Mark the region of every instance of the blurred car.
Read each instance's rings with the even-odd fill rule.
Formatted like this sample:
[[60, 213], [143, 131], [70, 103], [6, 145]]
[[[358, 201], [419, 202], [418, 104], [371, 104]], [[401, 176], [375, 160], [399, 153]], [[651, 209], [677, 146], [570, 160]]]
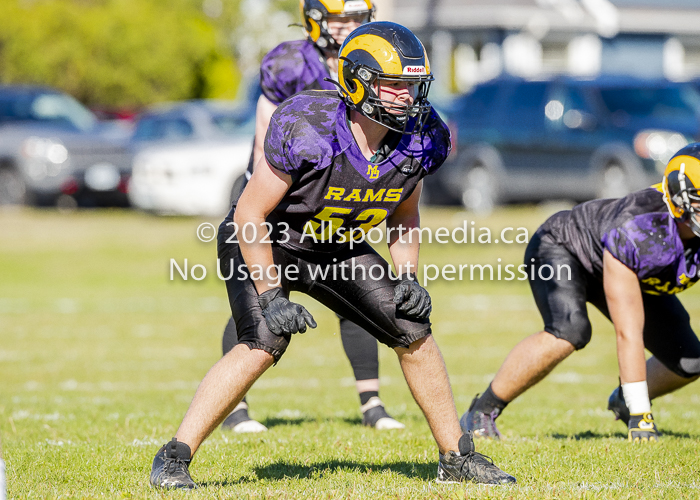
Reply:
[[46, 204], [62, 203], [73, 204], [78, 200], [85, 205], [124, 205], [128, 203], [126, 192], [131, 161], [126, 136], [117, 134], [110, 126], [100, 123], [90, 111], [70, 96], [49, 88], [30, 86], [0, 86], [0, 204], [21, 204], [25, 203]]
[[660, 181], [665, 164], [676, 151], [697, 138], [700, 130], [698, 115], [700, 95], [690, 84], [608, 77], [589, 80], [562, 78], [545, 81], [529, 81], [507, 78], [491, 81], [477, 86], [468, 94], [457, 99], [449, 108], [456, 148], [451, 158], [426, 185], [430, 202], [460, 202], [474, 211], [489, 211], [495, 204], [560, 199], [582, 201], [597, 197], [618, 197]]
[[254, 133], [254, 109], [249, 105], [239, 105], [228, 101], [196, 100], [154, 107], [138, 117], [132, 139], [132, 145], [135, 150], [129, 196], [135, 207], [161, 214], [188, 215], [221, 215], [230, 209], [232, 192], [238, 188], [249, 161]]

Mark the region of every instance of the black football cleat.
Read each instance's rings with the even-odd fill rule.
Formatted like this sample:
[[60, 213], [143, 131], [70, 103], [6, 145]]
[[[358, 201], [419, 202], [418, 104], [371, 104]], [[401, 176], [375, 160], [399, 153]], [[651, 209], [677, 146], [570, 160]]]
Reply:
[[613, 412], [617, 420], [621, 420], [624, 424], [629, 426], [630, 417], [630, 413], [625, 401], [622, 389], [619, 385], [611, 394], [608, 400], [608, 410]]
[[440, 454], [439, 458], [437, 483], [445, 483], [473, 482], [482, 484], [503, 485], [512, 485], [517, 483], [516, 479], [496, 466], [490, 458], [475, 451], [471, 432], [463, 435], [459, 442], [459, 455], [452, 450], [444, 455]]
[[174, 438], [161, 448], [156, 455], [153, 461], [150, 479], [150, 483], [153, 487], [162, 488], [196, 489], [196, 485], [192, 479], [189, 472], [188, 467], [191, 461], [191, 452], [190, 448], [186, 443], [179, 442]]
[[471, 403], [469, 409], [460, 419], [460, 424], [462, 431], [466, 433], [471, 431], [474, 437], [482, 438], [501, 439], [501, 434], [496, 426], [495, 420], [500, 414], [498, 408], [488, 414], [474, 409], [479, 398], [479, 394], [477, 394]]
[[362, 424], [365, 426], [374, 428], [378, 430], [387, 430], [404, 429], [405, 425], [399, 422], [388, 414], [380, 398], [375, 396], [369, 399], [367, 403], [360, 408], [363, 414]]
[[221, 425], [222, 429], [232, 431], [238, 433], [253, 433], [264, 432], [268, 430], [266, 426], [259, 422], [250, 418], [248, 414], [248, 406], [245, 401], [241, 401], [227, 417]]

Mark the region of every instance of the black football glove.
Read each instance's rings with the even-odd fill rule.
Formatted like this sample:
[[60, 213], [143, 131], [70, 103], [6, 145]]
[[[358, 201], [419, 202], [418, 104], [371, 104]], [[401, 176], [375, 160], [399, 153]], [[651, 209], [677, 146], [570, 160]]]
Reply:
[[631, 414], [628, 426], [628, 440], [633, 443], [659, 441], [659, 434], [651, 412], [647, 413]]
[[421, 319], [428, 318], [432, 310], [431, 299], [428, 292], [421, 286], [413, 275], [407, 274], [400, 278], [400, 282], [395, 288], [393, 302], [398, 305], [398, 310], [408, 316]]
[[284, 296], [282, 288], [274, 288], [262, 293], [258, 297], [258, 301], [262, 309], [262, 314], [270, 331], [277, 335], [288, 335], [297, 333], [305, 333], [307, 328], [307, 324], [312, 328], [316, 328], [317, 325], [311, 314], [301, 305], [291, 302]]

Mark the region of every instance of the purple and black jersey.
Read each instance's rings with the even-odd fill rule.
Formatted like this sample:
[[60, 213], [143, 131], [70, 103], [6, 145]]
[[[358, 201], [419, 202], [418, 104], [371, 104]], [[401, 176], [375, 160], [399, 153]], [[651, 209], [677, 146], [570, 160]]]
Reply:
[[290, 97], [302, 91], [311, 90], [333, 90], [336, 86], [324, 80], [331, 77], [324, 57], [316, 46], [310, 40], [296, 40], [282, 43], [269, 52], [263, 59], [261, 65], [261, 86], [263, 95], [272, 103], [278, 105]]
[[[346, 106], [335, 91], [313, 91], [299, 93], [279, 106], [272, 117], [265, 141], [265, 157], [272, 167], [291, 175], [293, 184], [269, 218], [272, 224], [283, 221], [289, 225], [289, 241], [281, 244], [287, 247], [324, 252], [332, 252], [348, 245], [349, 239], [342, 243], [339, 236], [356, 227], [366, 231], [378, 225], [394, 212], [401, 202], [408, 198], [424, 176], [434, 172], [446, 159], [450, 151], [450, 134], [447, 127], [433, 110], [423, 132], [415, 135], [403, 135], [396, 148], [381, 162], [373, 163], [365, 158], [350, 131]], [[316, 243], [311, 236], [312, 232], [316, 237]]]
[[700, 243], [696, 238], [684, 244], [679, 235], [677, 226], [664, 201], [661, 190], [653, 187], [630, 194], [624, 198], [595, 200], [578, 205], [571, 210], [557, 213], [543, 224], [542, 229], [550, 233], [556, 241], [579, 259], [584, 268], [596, 278], [602, 281], [603, 269], [603, 253], [606, 249], [617, 259], [637, 274], [643, 292], [656, 295], [677, 293], [691, 286], [699, 279]]

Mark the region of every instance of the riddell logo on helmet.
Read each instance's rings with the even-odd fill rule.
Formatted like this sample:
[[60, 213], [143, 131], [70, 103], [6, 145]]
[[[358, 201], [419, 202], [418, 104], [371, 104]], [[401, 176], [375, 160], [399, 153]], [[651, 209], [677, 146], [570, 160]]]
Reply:
[[404, 66], [403, 74], [408, 75], [423, 75], [427, 73], [425, 67], [423, 66], [406, 66], [405, 68]]
[[349, 0], [345, 2], [343, 12], [345, 13], [365, 11], [367, 10], [367, 3], [363, 0]]

